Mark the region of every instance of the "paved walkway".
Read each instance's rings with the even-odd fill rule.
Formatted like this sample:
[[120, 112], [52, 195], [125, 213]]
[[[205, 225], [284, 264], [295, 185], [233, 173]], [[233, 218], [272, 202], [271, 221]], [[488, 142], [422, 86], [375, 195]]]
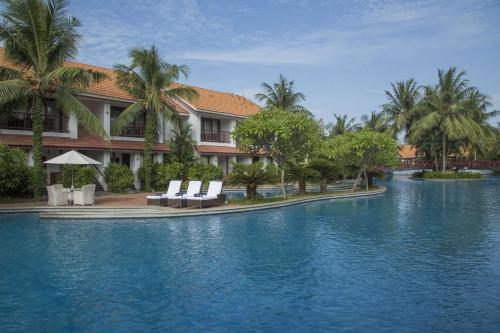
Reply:
[[39, 213], [41, 218], [60, 219], [114, 219], [181, 217], [220, 214], [253, 211], [274, 208], [284, 207], [297, 204], [325, 200], [369, 196], [381, 194], [385, 192], [386, 188], [380, 188], [366, 192], [355, 192], [335, 193], [297, 198], [270, 203], [250, 205], [237, 205], [231, 204], [227, 205], [201, 209], [176, 208], [153, 206], [146, 206], [145, 193], [121, 195], [103, 195], [96, 198], [97, 206], [76, 207], [68, 206], [49, 207], [44, 203], [26, 203], [11, 205], [0, 205], [0, 213]]

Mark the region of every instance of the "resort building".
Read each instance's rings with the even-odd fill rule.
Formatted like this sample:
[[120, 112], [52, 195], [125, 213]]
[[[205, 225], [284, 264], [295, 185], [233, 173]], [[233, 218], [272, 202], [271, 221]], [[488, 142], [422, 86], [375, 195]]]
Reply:
[[[232, 139], [231, 133], [238, 122], [260, 111], [260, 106], [241, 96], [197, 87], [193, 87], [198, 93], [199, 97], [192, 101], [177, 99], [168, 101], [181, 118], [192, 125], [192, 135], [197, 144], [196, 151], [202, 162], [213, 164], [221, 168], [224, 174], [231, 172], [231, 165], [236, 162], [251, 162], [252, 158], [238, 150]], [[144, 135], [144, 119], [138, 119], [129, 125], [120, 136], [112, 136], [110, 142], [89, 134], [78, 122], [73, 114], [68, 115], [55, 108], [55, 104], [49, 100], [44, 108], [44, 122], [43, 159], [47, 160], [73, 149], [78, 151], [102, 163], [99, 169], [103, 169], [111, 162], [117, 162], [128, 166], [135, 173], [143, 163]], [[79, 100], [91, 110], [99, 120], [103, 127], [110, 135], [113, 122], [122, 111], [134, 101], [133, 97], [115, 85], [115, 75], [112, 69], [69, 61], [64, 65], [84, 68], [102, 72], [108, 75], [109, 79], [92, 86], [84, 92], [78, 94]], [[32, 126], [31, 115], [27, 110], [17, 109], [12, 111], [0, 113], [0, 144], [19, 147], [26, 151], [29, 163], [33, 165], [32, 150]], [[160, 125], [159, 142], [153, 146], [155, 162], [163, 162], [164, 154], [169, 152], [169, 140], [172, 136], [172, 124], [160, 116]], [[47, 171], [49, 184], [55, 183], [60, 171], [59, 166], [49, 165]], [[4, 60], [3, 48], [0, 48], [0, 66], [13, 66]], [[140, 186], [137, 180], [136, 187]]]

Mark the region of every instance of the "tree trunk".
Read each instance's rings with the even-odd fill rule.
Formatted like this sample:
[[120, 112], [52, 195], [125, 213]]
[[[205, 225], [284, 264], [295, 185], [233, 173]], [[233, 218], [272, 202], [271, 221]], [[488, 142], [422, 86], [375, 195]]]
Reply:
[[34, 161], [33, 174], [34, 178], [33, 185], [33, 194], [35, 199], [40, 199], [45, 182], [46, 183], [44, 167], [42, 161], [43, 128], [43, 115], [42, 106], [43, 102], [41, 96], [35, 96], [34, 101], [32, 119], [32, 128], [33, 134], [32, 138], [33, 148], [33, 157]]
[[363, 169], [359, 171], [356, 177], [355, 182], [353, 182], [352, 192], [354, 192], [356, 185], [359, 180], [362, 173]]
[[247, 185], [246, 188], [246, 198], [249, 199], [256, 199], [257, 195], [257, 186], [253, 185]]
[[442, 138], [442, 171], [443, 173], [446, 172], [446, 164], [447, 160], [446, 147], [446, 134], [443, 133]]
[[299, 195], [302, 195], [306, 194], [306, 184], [305, 180], [299, 180]]
[[282, 196], [284, 200], [286, 198], [285, 183], [285, 172], [284, 168], [281, 168], [281, 186]]
[[327, 187], [328, 183], [326, 179], [322, 178], [320, 181], [320, 193], [322, 194], [326, 194], [327, 192]]
[[368, 191], [369, 187], [369, 183], [368, 176], [365, 168], [363, 171], [363, 173], [366, 183], [366, 191]]
[[144, 190], [147, 192], [151, 192], [153, 165], [152, 147], [156, 136], [155, 134], [156, 128], [155, 123], [152, 118], [157, 115], [150, 112], [148, 112], [146, 116], [145, 132], [144, 143], [144, 171], [145, 179], [144, 184], [145, 182]]

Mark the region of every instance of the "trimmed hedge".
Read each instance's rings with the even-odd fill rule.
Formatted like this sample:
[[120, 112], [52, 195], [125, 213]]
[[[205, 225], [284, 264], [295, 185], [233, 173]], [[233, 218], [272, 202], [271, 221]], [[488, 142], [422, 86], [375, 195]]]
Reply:
[[218, 180], [222, 179], [223, 175], [222, 171], [219, 167], [209, 164], [196, 163], [188, 170], [188, 180], [199, 180], [203, 181], [204, 186], [208, 185], [208, 182], [212, 180]]
[[443, 172], [430, 171], [427, 171], [423, 172], [417, 172], [413, 174], [413, 177], [417, 178], [428, 179], [479, 179], [481, 178], [481, 174], [476, 172], [447, 172], [443, 173]]
[[[182, 179], [183, 169], [183, 164], [176, 162], [169, 162], [167, 163], [156, 163], [153, 165], [152, 182], [151, 187], [156, 191], [161, 191], [166, 190], [170, 181], [173, 180], [178, 180]], [[141, 188], [144, 188], [144, 168], [142, 165], [138, 170], [138, 177], [141, 184]]]
[[96, 177], [96, 171], [94, 167], [87, 166], [69, 165], [64, 165], [61, 172], [60, 179], [63, 185], [67, 188], [71, 186], [72, 178], [73, 174], [73, 181], [74, 187], [79, 188], [85, 185], [92, 184], [97, 184]]
[[33, 174], [32, 169], [28, 166], [25, 154], [23, 151], [18, 148], [12, 148], [4, 145], [0, 145], [0, 196], [4, 196], [25, 197], [33, 195]]
[[104, 169], [104, 178], [107, 185], [107, 190], [111, 192], [119, 193], [123, 193], [127, 192], [133, 188], [134, 182], [134, 175], [132, 171], [127, 166], [115, 163], [111, 163]]

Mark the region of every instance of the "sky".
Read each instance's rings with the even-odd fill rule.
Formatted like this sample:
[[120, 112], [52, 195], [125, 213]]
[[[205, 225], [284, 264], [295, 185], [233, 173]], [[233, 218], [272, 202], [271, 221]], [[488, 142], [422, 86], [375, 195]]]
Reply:
[[80, 19], [83, 38], [77, 60], [82, 62], [108, 66], [118, 63], [128, 64], [128, 51], [132, 48], [156, 45], [164, 59], [171, 63], [189, 65], [190, 75], [184, 82], [198, 86], [242, 95], [252, 99], [260, 90], [261, 82], [276, 82], [280, 74], [295, 82], [296, 89], [306, 95], [305, 106], [317, 117], [332, 122], [333, 113], [346, 114], [357, 118], [379, 108], [386, 101], [385, 92], [392, 82], [414, 78], [420, 84], [436, 84], [438, 68], [447, 69], [452, 66], [466, 71], [470, 83], [492, 98], [493, 109], [500, 109], [500, 0], [422, 0], [400, 1], [362, 0], [252, 0], [242, 1], [219, 0], [72, 0], [69, 12]]

